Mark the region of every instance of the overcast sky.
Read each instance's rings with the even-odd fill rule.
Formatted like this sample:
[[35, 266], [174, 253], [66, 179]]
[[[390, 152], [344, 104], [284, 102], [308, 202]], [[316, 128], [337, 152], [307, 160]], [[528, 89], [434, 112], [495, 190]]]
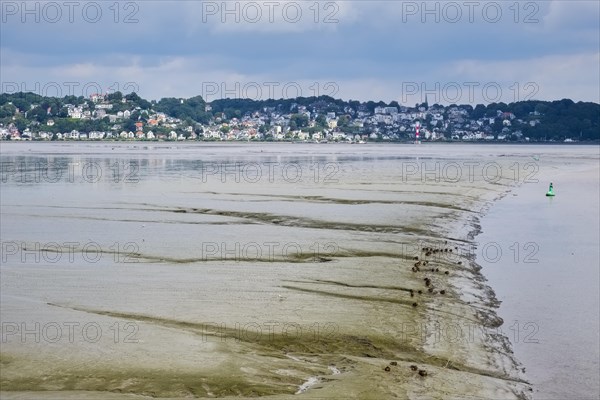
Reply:
[[3, 92], [32, 91], [47, 95], [88, 95], [99, 90], [130, 92], [134, 90], [144, 98], [203, 96], [207, 101], [226, 97], [275, 98], [327, 94], [342, 99], [396, 101], [409, 106], [428, 98], [429, 103], [482, 103], [535, 99], [551, 100], [569, 98], [575, 100], [600, 102], [600, 2], [596, 1], [383, 1], [145, 1], [7, 1], [0, 2], [2, 22], [0, 26], [0, 72]]

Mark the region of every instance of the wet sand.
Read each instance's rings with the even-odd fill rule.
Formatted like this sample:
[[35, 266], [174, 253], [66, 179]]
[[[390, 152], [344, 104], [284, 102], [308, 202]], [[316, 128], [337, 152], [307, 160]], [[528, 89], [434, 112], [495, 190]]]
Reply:
[[[0, 354], [2, 398], [130, 398], [249, 397], [329, 399], [420, 399], [521, 399], [530, 397], [531, 389], [506, 337], [497, 331], [503, 322], [496, 314], [498, 303], [474, 258], [473, 245], [480, 228], [479, 219], [492, 204], [524, 180], [515, 178], [515, 162], [520, 168], [532, 162], [531, 148], [475, 146], [332, 146], [262, 145], [257, 147], [139, 148], [91, 144], [81, 160], [140, 160], [141, 180], [132, 186], [103, 180], [98, 183], [2, 183], [2, 240], [42, 251], [47, 257], [8, 255], [1, 269], [1, 313], [4, 337]], [[294, 163], [309, 171], [311, 163], [338, 165], [334, 183], [322, 179], [224, 182], [218, 176], [201, 182], [194, 163], [200, 150], [204, 162], [259, 161]], [[407, 173], [407, 167], [444, 166], [477, 161], [472, 175], [454, 179]], [[75, 157], [81, 149], [27, 144], [38, 157]], [[48, 263], [48, 254], [66, 254], [66, 250], [48, 244], [77, 241], [72, 258]], [[492, 162], [501, 167], [502, 175], [492, 180], [482, 174], [484, 164]], [[38, 322], [41, 334], [6, 333], [8, 329], [32, 328]], [[19, 147], [3, 147], [2, 161], [12, 161]], [[60, 336], [52, 335], [57, 324], [63, 328]], [[71, 341], [65, 323], [74, 326]], [[98, 246], [83, 248], [81, 244], [92, 242]], [[453, 157], [445, 155], [453, 147]]]

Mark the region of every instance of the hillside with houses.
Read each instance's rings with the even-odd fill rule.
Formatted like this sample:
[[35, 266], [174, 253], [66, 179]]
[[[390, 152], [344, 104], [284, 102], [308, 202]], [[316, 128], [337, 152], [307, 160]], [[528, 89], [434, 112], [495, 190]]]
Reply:
[[551, 102], [531, 100], [513, 103], [494, 103], [486, 105], [441, 105], [424, 103], [409, 107], [397, 103], [345, 101], [326, 96], [278, 100], [222, 99], [207, 103], [199, 96], [186, 99], [172, 98], [148, 101], [133, 93], [125, 94], [116, 92], [107, 94], [92, 94], [89, 98], [69, 96], [63, 98], [43, 97], [33, 93], [0, 94], [0, 140], [109, 140], [184, 141], [193, 140], [216, 141], [255, 141], [358, 142], [377, 141], [404, 142], [418, 139], [422, 141], [493, 141], [533, 142], [554, 141], [567, 142], [600, 140], [600, 105], [596, 103], [576, 102], [566, 99]]

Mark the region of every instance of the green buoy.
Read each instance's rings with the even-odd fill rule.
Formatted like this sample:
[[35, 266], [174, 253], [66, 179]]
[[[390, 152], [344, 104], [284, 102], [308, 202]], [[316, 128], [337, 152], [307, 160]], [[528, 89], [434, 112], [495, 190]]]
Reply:
[[547, 193], [546, 192], [546, 196], [551, 197], [555, 196], [555, 193], [553, 191], [553, 185], [554, 184], [550, 183], [549, 189]]

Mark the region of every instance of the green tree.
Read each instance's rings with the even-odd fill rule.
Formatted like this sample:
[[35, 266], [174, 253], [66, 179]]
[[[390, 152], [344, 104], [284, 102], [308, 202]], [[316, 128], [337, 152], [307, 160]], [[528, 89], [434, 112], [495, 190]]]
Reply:
[[106, 100], [111, 103], [118, 102], [120, 103], [122, 101], [123, 95], [120, 91], [117, 91], [113, 93], [107, 95]]
[[341, 128], [344, 128], [349, 126], [350, 122], [350, 118], [346, 115], [343, 115], [338, 118], [337, 126]]
[[259, 126], [259, 133], [264, 134], [270, 130], [270, 126], [266, 124]]
[[16, 107], [12, 104], [5, 104], [0, 107], [0, 119], [14, 116], [14, 115], [16, 111]]
[[19, 117], [14, 120], [14, 123], [17, 129], [21, 132], [23, 132], [27, 127], [29, 123], [30, 122], [26, 119], [21, 117]]
[[476, 119], [476, 120], [482, 118], [486, 115], [486, 107], [482, 104], [477, 104], [472, 113], [471, 114], [471, 118]]
[[27, 112], [27, 119], [37, 121], [41, 123], [45, 123], [47, 121], [48, 117], [46, 109], [43, 109], [43, 108], [39, 106]]
[[308, 126], [309, 122], [308, 116], [303, 114], [292, 114], [290, 117], [290, 126], [292, 130], [294, 130]]
[[134, 119], [130, 118], [123, 121], [122, 126], [123, 130], [130, 132], [130, 131], [135, 132], [136, 130], [136, 128], [135, 123], [138, 122]]
[[327, 126], [327, 123], [325, 115], [321, 114], [320, 114], [316, 117], [315, 121], [317, 125], [323, 128]]

